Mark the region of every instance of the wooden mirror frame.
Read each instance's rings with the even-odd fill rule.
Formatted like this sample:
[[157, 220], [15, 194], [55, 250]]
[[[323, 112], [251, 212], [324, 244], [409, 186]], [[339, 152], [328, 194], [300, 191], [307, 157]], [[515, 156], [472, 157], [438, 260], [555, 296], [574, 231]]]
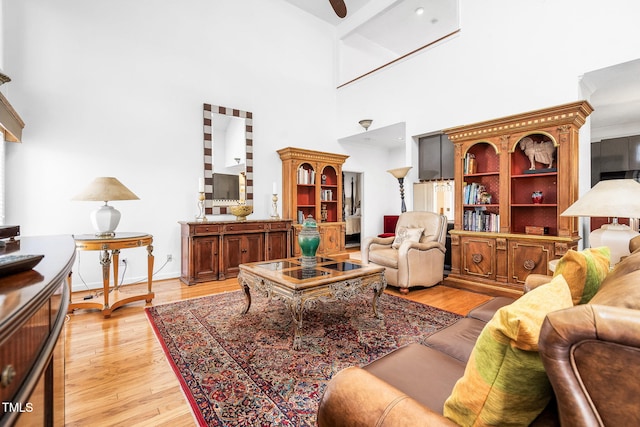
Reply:
[[204, 103], [203, 105], [204, 135], [204, 169], [205, 191], [205, 215], [231, 214], [227, 206], [214, 206], [213, 199], [213, 141], [212, 114], [221, 114], [245, 119], [245, 140], [246, 158], [245, 162], [246, 184], [246, 204], [253, 205], [253, 156], [252, 113], [250, 112]]

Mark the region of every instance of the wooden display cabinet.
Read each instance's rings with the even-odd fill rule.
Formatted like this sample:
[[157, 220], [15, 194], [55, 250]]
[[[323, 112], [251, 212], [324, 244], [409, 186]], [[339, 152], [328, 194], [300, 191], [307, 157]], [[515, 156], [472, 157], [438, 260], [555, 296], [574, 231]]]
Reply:
[[321, 239], [317, 254], [322, 255], [342, 256], [345, 252], [345, 224], [343, 220], [343, 206], [342, 195], [343, 191], [342, 172], [342, 165], [348, 157], [347, 155], [322, 152], [297, 148], [288, 147], [277, 151], [282, 161], [283, 181], [283, 192], [282, 196], [283, 216], [293, 221], [293, 228], [292, 251], [293, 256], [301, 256], [301, 251], [297, 241], [297, 237], [302, 227], [303, 220], [310, 215], [317, 221]]
[[[579, 240], [577, 218], [560, 216], [578, 197], [578, 181], [579, 129], [593, 109], [585, 100], [531, 112], [445, 130], [455, 148], [455, 206], [454, 229], [450, 231], [452, 242], [452, 270], [445, 282], [449, 285], [500, 295], [520, 295], [525, 278], [531, 273], [550, 274], [548, 262], [560, 257], [570, 249], [575, 249]], [[538, 151], [534, 158], [533, 170], [522, 140], [535, 147], [527, 153]], [[554, 157], [551, 166], [543, 163], [545, 150]], [[533, 192], [542, 192], [542, 200], [533, 200]]]

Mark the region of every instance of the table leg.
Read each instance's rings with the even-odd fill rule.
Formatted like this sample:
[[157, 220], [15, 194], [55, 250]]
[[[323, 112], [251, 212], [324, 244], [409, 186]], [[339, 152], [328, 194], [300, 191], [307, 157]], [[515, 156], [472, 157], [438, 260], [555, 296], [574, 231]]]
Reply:
[[104, 248], [100, 262], [102, 266], [103, 278], [103, 299], [104, 297], [103, 313], [104, 317], [110, 317], [111, 309], [110, 311], [109, 300], [110, 271], [111, 257], [109, 251]]
[[68, 301], [69, 299], [68, 313], [72, 313], [73, 311], [72, 307], [71, 309], [72, 299], [72, 271], [70, 270], [68, 275], [67, 278], [67, 282], [69, 293], [69, 294]]
[[152, 291], [152, 284], [153, 272], [154, 262], [153, 247], [154, 246], [151, 245], [147, 246], [148, 258], [148, 293], [149, 297], [145, 300], [146, 303], [150, 303], [152, 299], [151, 293]]
[[242, 272], [241, 270], [238, 276], [238, 282], [244, 292], [245, 300], [245, 305], [241, 313], [242, 314], [246, 314], [248, 311], [251, 305], [251, 299], [250, 290], [248, 284], [247, 284]]
[[120, 250], [115, 248], [112, 252], [113, 271], [114, 277], [114, 289], [118, 289], [118, 285], [119, 265], [119, 256]]
[[386, 286], [386, 280], [383, 272], [380, 282], [376, 282], [373, 286], [374, 292], [372, 303], [373, 310], [375, 318], [381, 319], [383, 318], [382, 314], [378, 311], [377, 307], [380, 296], [382, 295]]
[[294, 323], [294, 329], [293, 350], [300, 350], [302, 341], [302, 323], [304, 308], [304, 304], [299, 296], [294, 297], [286, 303], [291, 311]]

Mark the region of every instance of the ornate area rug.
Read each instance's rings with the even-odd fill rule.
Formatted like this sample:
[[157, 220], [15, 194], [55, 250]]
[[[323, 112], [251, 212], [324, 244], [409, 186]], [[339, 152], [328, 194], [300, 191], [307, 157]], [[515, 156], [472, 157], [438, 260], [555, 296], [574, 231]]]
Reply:
[[220, 426], [314, 426], [318, 404], [327, 383], [336, 372], [349, 366], [362, 366], [408, 343], [420, 342], [433, 333], [457, 320], [459, 315], [383, 293], [378, 306], [385, 319], [375, 319], [371, 305], [371, 294], [357, 296], [353, 300], [319, 304], [304, 313], [302, 347], [299, 351], [292, 350], [293, 328], [291, 313], [282, 302], [252, 294], [252, 304], [248, 314], [240, 315], [244, 302], [242, 291], [237, 291], [147, 308], [147, 315], [181, 384], [194, 413], [201, 425]]

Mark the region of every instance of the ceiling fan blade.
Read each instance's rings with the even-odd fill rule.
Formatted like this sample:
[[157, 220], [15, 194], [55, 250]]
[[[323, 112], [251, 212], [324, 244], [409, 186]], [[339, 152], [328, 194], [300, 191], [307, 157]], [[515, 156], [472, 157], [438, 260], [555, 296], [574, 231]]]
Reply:
[[345, 2], [342, 0], [329, 0], [330, 3], [333, 9], [337, 15], [338, 17], [343, 18], [346, 16], [347, 12], [347, 8]]

